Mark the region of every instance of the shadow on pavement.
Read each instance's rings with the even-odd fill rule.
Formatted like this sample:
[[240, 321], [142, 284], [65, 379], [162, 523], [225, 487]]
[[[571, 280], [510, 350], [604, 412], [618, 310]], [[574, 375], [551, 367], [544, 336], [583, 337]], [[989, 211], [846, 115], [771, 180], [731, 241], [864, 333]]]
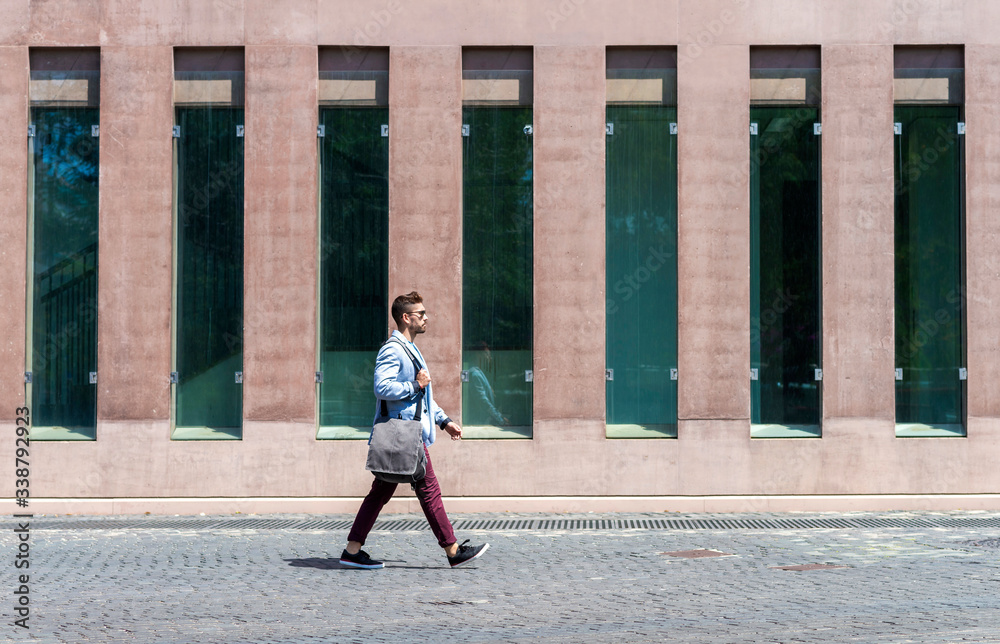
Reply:
[[[295, 559], [284, 559], [291, 567], [299, 567], [332, 570], [347, 570], [356, 571], [360, 569], [340, 564], [339, 558], [297, 558]], [[391, 565], [396, 562], [385, 560], [386, 568], [405, 569], [424, 569], [428, 570], [443, 569], [447, 569], [447, 566], [423, 566]], [[406, 563], [400, 561], [397, 563]]]

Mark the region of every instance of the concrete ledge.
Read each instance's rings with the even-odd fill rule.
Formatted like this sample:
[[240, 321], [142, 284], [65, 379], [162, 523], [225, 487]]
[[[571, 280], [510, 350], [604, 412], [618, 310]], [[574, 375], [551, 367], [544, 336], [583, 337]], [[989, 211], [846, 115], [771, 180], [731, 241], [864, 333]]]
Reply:
[[[542, 497], [444, 497], [445, 507], [451, 513], [508, 512], [560, 513], [565, 512], [802, 512], [1000, 510], [1000, 494], [959, 494], [953, 495], [784, 495], [762, 496], [651, 496], [608, 497], [564, 496]], [[5, 514], [25, 514], [124, 515], [149, 513], [154, 515], [307, 513], [328, 514], [354, 514], [362, 502], [360, 497], [259, 497], [236, 498], [204, 497], [178, 498], [136, 498], [75, 499], [61, 498], [32, 498], [30, 508], [17, 508], [12, 500], [7, 499], [1, 512]], [[421, 510], [415, 497], [399, 494], [385, 508], [383, 513], [419, 514]]]

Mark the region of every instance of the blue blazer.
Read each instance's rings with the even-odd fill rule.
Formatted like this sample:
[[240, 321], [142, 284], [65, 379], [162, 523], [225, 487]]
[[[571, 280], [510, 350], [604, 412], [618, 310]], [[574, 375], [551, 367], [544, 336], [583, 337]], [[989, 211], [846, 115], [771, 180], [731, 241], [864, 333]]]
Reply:
[[[417, 360], [421, 367], [426, 369], [427, 365], [418, 349], [397, 330], [391, 334], [399, 341], [389, 341], [382, 346], [377, 356], [374, 374], [374, 391], [376, 399], [375, 420], [381, 416], [381, 401], [385, 399], [390, 417], [410, 420], [414, 418], [419, 389], [413, 362], [399, 342], [404, 343]], [[423, 407], [421, 418], [423, 429], [423, 438], [425, 445], [432, 445], [436, 438], [436, 427], [447, 419], [447, 415], [433, 402], [432, 386], [428, 384], [423, 397]]]

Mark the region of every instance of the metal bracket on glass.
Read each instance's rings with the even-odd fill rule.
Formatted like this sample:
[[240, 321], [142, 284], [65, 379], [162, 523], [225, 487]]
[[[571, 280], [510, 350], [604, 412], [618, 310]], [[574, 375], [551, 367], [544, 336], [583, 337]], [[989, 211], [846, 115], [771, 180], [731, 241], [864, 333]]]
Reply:
[[245, 130], [244, 125], [237, 125], [236, 128], [236, 135], [239, 139], [240, 138], [244, 137], [244, 134]]
[[754, 136], [758, 135], [758, 123], [754, 122], [750, 123], [750, 135]]
[[33, 379], [33, 375], [32, 372], [28, 371], [24, 373], [24, 381], [27, 385], [28, 384], [32, 383]]
[[758, 379], [758, 369], [756, 368], [751, 368], [750, 371], [750, 380], [755, 381], [759, 380]]
[[678, 380], [678, 369], [676, 368], [671, 368], [670, 371], [670, 379], [675, 381]]
[[100, 133], [100, 126], [98, 125], [92, 125], [91, 128], [91, 136], [94, 137], [99, 137]]
[[966, 133], [966, 126], [965, 122], [958, 122], [957, 125], [957, 134], [960, 135], [965, 135]]
[[325, 125], [318, 125], [317, 128], [317, 137], [320, 138], [324, 138], [325, 136]]
[[235, 373], [235, 383], [238, 384], [242, 384], [243, 382], [243, 372], [239, 371]]
[[470, 134], [470, 126], [467, 124], [463, 124], [461, 127], [461, 133], [463, 137], [468, 137]]
[[322, 371], [316, 371], [315, 374], [315, 382], [318, 383], [323, 383], [324, 381], [324, 372]]
[[966, 381], [967, 379], [967, 369], [965, 368], [960, 368], [958, 369], [959, 373], [959, 380], [962, 381]]
[[525, 370], [525, 382], [533, 382], [533, 371], [531, 370]]
[[901, 368], [896, 368], [895, 371], [895, 380], [900, 381], [904, 380], [903, 379], [903, 369]]
[[614, 133], [614, 125], [612, 122], [608, 122], [607, 124], [606, 122], [606, 135], [613, 135]]
[[29, 125], [28, 124], [27, 135], [30, 139], [31, 138], [35, 137], [36, 133], [36, 126], [33, 124]]
[[902, 124], [901, 122], [898, 122], [894, 123], [894, 134], [897, 135], [901, 135], [902, 133]]
[[174, 371], [169, 373], [169, 380], [170, 384], [178, 384], [179, 382], [179, 376], [178, 372]]
[[614, 379], [614, 370], [612, 369], [606, 369], [605, 372], [606, 377], [606, 381], [613, 381]]
[[813, 126], [813, 134], [816, 135], [821, 135], [822, 131], [822, 127], [821, 123], [814, 123]]
[[673, 122], [669, 124], [669, 133], [675, 136], [678, 132], [678, 126], [676, 122]]
[[181, 126], [177, 125], [172, 127], [172, 134], [173, 138], [180, 138], [181, 136]]
[[89, 384], [97, 384], [97, 372], [89, 372]]
[[380, 132], [382, 137], [388, 137], [389, 135], [389, 126], [386, 124], [382, 124], [380, 128]]
[[814, 369], [814, 380], [817, 381], [822, 381], [823, 379], [823, 370], [821, 369]]
[[533, 126], [530, 124], [524, 126], [523, 131], [524, 135], [533, 135]]
[[460, 373], [460, 381], [463, 382], [469, 382], [469, 371], [467, 370], [462, 370]]

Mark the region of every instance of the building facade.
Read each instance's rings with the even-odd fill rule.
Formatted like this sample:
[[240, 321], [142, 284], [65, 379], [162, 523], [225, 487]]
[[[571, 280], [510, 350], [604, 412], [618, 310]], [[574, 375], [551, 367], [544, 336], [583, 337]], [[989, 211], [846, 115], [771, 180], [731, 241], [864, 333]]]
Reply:
[[[0, 47], [0, 240], [1, 416], [9, 430], [0, 457], [25, 465], [0, 481], [8, 500], [27, 486], [33, 511], [61, 513], [353, 511], [372, 480], [363, 467], [374, 401], [370, 386], [373, 355], [391, 327], [387, 305], [395, 295], [418, 289], [431, 319], [418, 344], [430, 363], [436, 401], [466, 428], [467, 440], [434, 444], [432, 456], [452, 511], [974, 509], [1000, 508], [1000, 259], [1000, 132], [993, 126], [1000, 114], [1000, 6], [989, 0], [586, 0], [486, 2], [377, 0], [1, 0]], [[16, 444], [18, 419], [30, 416], [30, 444]], [[414, 499], [401, 492], [389, 509], [413, 511]]]

